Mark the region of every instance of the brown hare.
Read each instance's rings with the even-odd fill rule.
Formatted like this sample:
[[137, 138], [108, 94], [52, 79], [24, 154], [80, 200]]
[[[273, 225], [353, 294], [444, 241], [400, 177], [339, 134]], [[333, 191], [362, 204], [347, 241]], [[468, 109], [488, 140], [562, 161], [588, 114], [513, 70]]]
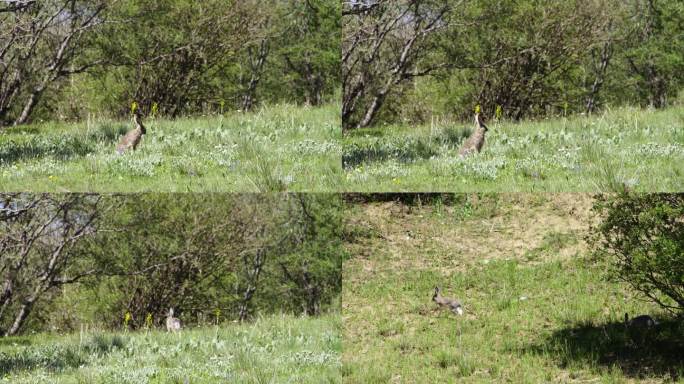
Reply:
[[625, 315], [624, 320], [626, 328], [637, 329], [649, 329], [654, 327], [658, 324], [651, 316], [647, 315], [642, 315], [635, 317], [630, 320], [628, 315], [626, 312]]
[[435, 292], [433, 296], [432, 300], [436, 303], [441, 307], [446, 307], [450, 309], [454, 313], [458, 315], [463, 315], [463, 311], [461, 303], [457, 300], [450, 298], [442, 297], [440, 293], [440, 288], [435, 286]]
[[462, 158], [472, 154], [480, 152], [484, 144], [485, 140], [485, 134], [488, 130], [487, 126], [484, 123], [484, 117], [481, 116], [479, 112], [475, 113], [475, 117], [476, 129], [471, 135], [464, 143], [460, 149], [459, 154]]
[[174, 314], [173, 308], [170, 308], [166, 319], [166, 327], [168, 332], [176, 332], [181, 330], [181, 323], [179, 319], [173, 316]]
[[135, 150], [139, 144], [143, 135], [146, 133], [146, 129], [142, 123], [142, 119], [138, 110], [134, 111], [134, 118], [135, 128], [126, 133], [122, 138], [117, 146], [116, 151], [119, 155], [130, 150]]
[[625, 313], [624, 324], [626, 333], [632, 341], [638, 344], [644, 344], [651, 336], [654, 329], [658, 324], [650, 315], [642, 315], [629, 319], [628, 313]]

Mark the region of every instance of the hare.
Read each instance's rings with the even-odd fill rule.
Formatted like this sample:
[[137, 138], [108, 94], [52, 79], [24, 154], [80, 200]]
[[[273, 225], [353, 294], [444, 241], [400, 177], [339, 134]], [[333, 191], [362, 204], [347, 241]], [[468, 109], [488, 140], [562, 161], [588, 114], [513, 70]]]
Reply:
[[435, 292], [432, 299], [435, 303], [442, 307], [447, 307], [454, 313], [458, 315], [463, 315], [463, 311], [461, 303], [457, 300], [450, 298], [442, 297], [440, 293], [440, 288], [435, 286]]
[[479, 113], [475, 113], [475, 117], [476, 129], [471, 135], [464, 143], [460, 149], [458, 154], [462, 157], [465, 157], [471, 154], [478, 153], [480, 152], [484, 144], [485, 140], [485, 134], [488, 130], [487, 126], [484, 123], [484, 119]]
[[658, 324], [650, 315], [642, 315], [635, 317], [630, 320], [628, 314], [625, 312], [624, 324], [626, 333], [632, 341], [638, 345], [642, 345], [648, 341], [654, 328]]
[[626, 328], [637, 329], [649, 329], [654, 327], [658, 324], [651, 316], [647, 315], [642, 315], [635, 317], [630, 320], [628, 315], [626, 312], [625, 315], [624, 320]]
[[142, 122], [140, 114], [137, 109], [134, 113], [134, 122], [136, 127], [128, 132], [122, 138], [117, 146], [116, 150], [118, 154], [122, 154], [129, 150], [136, 150], [136, 149], [140, 142], [142, 137], [146, 132], [146, 130]]
[[181, 330], [181, 323], [179, 319], [175, 317], [173, 317], [174, 313], [173, 308], [170, 308], [166, 320], [166, 327], [168, 332], [176, 332]]

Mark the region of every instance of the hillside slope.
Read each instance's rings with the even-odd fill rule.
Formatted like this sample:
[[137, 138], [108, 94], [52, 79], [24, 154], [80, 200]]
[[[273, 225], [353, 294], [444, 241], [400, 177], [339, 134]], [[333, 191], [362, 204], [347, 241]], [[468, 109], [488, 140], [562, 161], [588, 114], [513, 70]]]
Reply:
[[[505, 194], [501, 195], [460, 196], [455, 204], [407, 205], [396, 202], [374, 202], [356, 205], [351, 223], [355, 236], [346, 244], [353, 257], [344, 264], [343, 317], [344, 333], [343, 374], [347, 383], [500, 382], [565, 382], [596, 381], [613, 382], [632, 381], [640, 378], [655, 382], [680, 377], [684, 371], [684, 364], [679, 357], [684, 352], [683, 325], [669, 320], [654, 306], [640, 300], [623, 286], [603, 280], [604, 267], [588, 258], [585, 238], [593, 221], [591, 196], [574, 194]], [[632, 314], [649, 313], [661, 318], [663, 328], [645, 344], [637, 344], [625, 334], [622, 320], [625, 312]], [[460, 318], [445, 310], [439, 311], [431, 299], [435, 286], [441, 287], [444, 295], [463, 300], [465, 315]]]

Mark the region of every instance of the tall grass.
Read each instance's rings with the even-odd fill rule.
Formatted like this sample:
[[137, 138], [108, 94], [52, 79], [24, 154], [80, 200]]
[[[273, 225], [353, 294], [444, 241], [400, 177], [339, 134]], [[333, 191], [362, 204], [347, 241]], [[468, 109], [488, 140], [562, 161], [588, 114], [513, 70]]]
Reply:
[[520, 122], [490, 121], [484, 149], [480, 154], [463, 159], [458, 156], [458, 148], [469, 132], [472, 123], [458, 124], [441, 123], [437, 126], [389, 126], [351, 131], [343, 140], [343, 164], [346, 175], [343, 187], [346, 191], [379, 192], [409, 191], [496, 192], [529, 191], [569, 191], [584, 192], [621, 190], [627, 188], [639, 191], [681, 191], [684, 185], [684, 106], [659, 111], [629, 108], [606, 111], [598, 115]]
[[48, 123], [12, 128], [0, 132], [0, 191], [77, 191], [100, 192], [163, 191], [193, 192], [214, 191], [224, 192], [291, 191], [336, 191], [342, 176], [340, 161], [341, 147], [339, 143], [340, 127], [337, 104], [315, 108], [281, 105], [264, 108], [254, 113], [234, 113], [226, 115], [172, 120], [146, 119], [147, 132], [137, 151], [120, 156], [114, 150], [118, 139], [133, 125], [124, 121], [90, 121], [76, 124]]
[[0, 348], [0, 382], [25, 383], [211, 383], [221, 382], [242, 383], [339, 383], [341, 343], [339, 330], [340, 320], [338, 316], [328, 315], [320, 318], [299, 318], [288, 316], [277, 316], [260, 319], [253, 324], [182, 330], [179, 335], [157, 331], [120, 334], [101, 333], [59, 336], [43, 335], [3, 339]]

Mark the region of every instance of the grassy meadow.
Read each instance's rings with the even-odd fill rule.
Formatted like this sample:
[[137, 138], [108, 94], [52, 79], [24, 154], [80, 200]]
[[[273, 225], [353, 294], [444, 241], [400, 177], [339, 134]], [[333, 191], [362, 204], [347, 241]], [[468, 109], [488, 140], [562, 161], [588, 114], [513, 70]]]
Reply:
[[439, 122], [417, 126], [401, 125], [352, 130], [343, 139], [343, 164], [346, 175], [343, 188], [348, 191], [367, 192], [443, 191], [450, 192], [516, 192], [520, 191], [561, 192], [579, 192], [612, 191], [626, 187], [638, 191], [652, 192], [679, 191], [684, 189], [684, 116], [684, 107], [680, 106], [664, 110], [625, 108], [605, 111], [589, 117], [584, 116], [521, 122], [489, 121], [485, 144], [482, 153], [463, 159], [458, 156], [459, 146], [471, 132], [473, 123]]
[[[351, 220], [351, 236], [347, 243], [352, 258], [344, 263], [343, 316], [343, 379], [345, 383], [476, 383], [509, 382], [615, 383], [684, 381], [684, 323], [670, 318], [651, 303], [641, 300], [624, 286], [604, 280], [605, 265], [590, 258], [585, 238], [594, 219], [591, 196], [582, 194], [496, 194], [464, 197], [460, 204], [405, 205], [394, 202], [375, 202], [356, 205]], [[622, 322], [625, 311], [632, 315], [649, 314], [661, 322], [657, 328], [644, 334], [627, 333]], [[440, 286], [444, 296], [462, 300], [465, 313], [459, 317], [431, 302], [434, 286]]]
[[339, 316], [328, 315], [318, 318], [300, 318], [289, 316], [275, 316], [262, 318], [251, 324], [189, 329], [173, 334], [161, 331], [117, 333], [85, 333], [60, 336], [44, 334], [0, 339], [0, 383], [169, 383], [339, 383], [341, 345]]
[[72, 124], [51, 122], [8, 128], [0, 132], [0, 191], [70, 192], [210, 192], [313, 191], [336, 191], [343, 176], [340, 163], [341, 147], [339, 142], [340, 130], [339, 105], [332, 104], [318, 108], [281, 105], [263, 108], [253, 113], [235, 112], [220, 116], [168, 120], [148, 118], [144, 120], [147, 130], [137, 151], [120, 156], [115, 153], [115, 148], [121, 136], [133, 126], [132, 122], [95, 120]]

